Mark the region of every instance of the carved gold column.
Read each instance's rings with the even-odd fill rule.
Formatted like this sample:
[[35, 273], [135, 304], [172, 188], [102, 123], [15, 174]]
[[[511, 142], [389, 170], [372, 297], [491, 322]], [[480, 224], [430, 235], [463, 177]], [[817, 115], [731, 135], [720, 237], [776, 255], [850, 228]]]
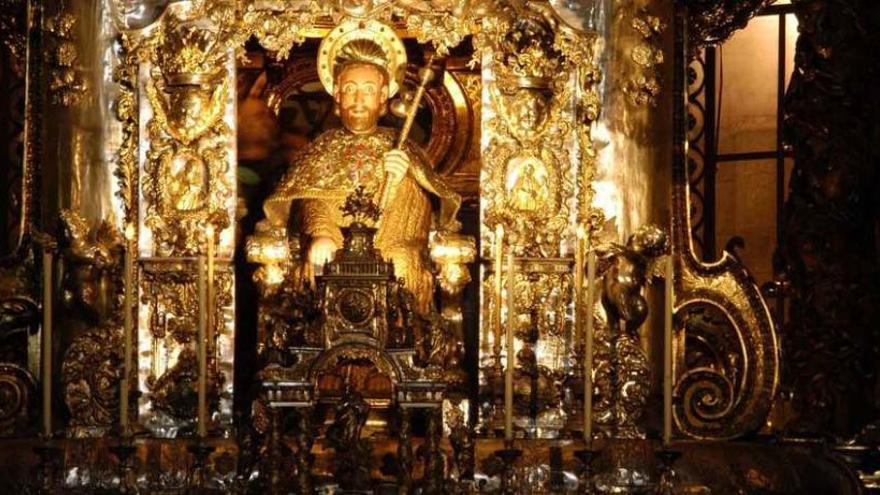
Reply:
[[[601, 58], [602, 90], [598, 95], [602, 110], [593, 133], [596, 156], [596, 167], [592, 185], [595, 191], [592, 206], [601, 212], [603, 223], [594, 240], [602, 258], [613, 252], [615, 245], [624, 245], [636, 233], [652, 224], [668, 232], [671, 220], [671, 205], [672, 101], [668, 86], [672, 80], [671, 49], [671, 3], [652, 0], [625, 0], [618, 2], [604, 2], [606, 11], [599, 28], [605, 50]], [[644, 435], [646, 407], [662, 407], [662, 402], [650, 402], [651, 396], [659, 394], [662, 375], [663, 295], [661, 280], [650, 277], [644, 294], [648, 304], [647, 319], [628, 337], [608, 323], [604, 307], [597, 312], [595, 380], [598, 394], [595, 406], [596, 422], [599, 429], [613, 432], [614, 436], [640, 437]], [[622, 398], [616, 391], [621, 387], [629, 388], [625, 405], [617, 404]], [[627, 362], [628, 369], [614, 369]]]
[[[593, 172], [593, 154], [590, 127], [597, 114], [593, 57], [595, 35], [588, 31], [578, 31], [565, 24], [549, 6], [535, 4], [502, 27], [494, 25], [493, 42], [483, 53], [483, 97], [481, 199], [484, 278], [482, 286], [481, 351], [481, 394], [491, 396], [501, 389], [493, 364], [498, 362], [496, 338], [504, 333], [492, 315], [498, 305], [505, 309], [503, 324], [512, 324], [516, 343], [537, 337], [534, 347], [515, 344], [518, 365], [514, 373], [514, 422], [518, 425], [529, 424], [538, 431], [561, 430], [567, 413], [581, 408], [563, 406], [562, 393], [552, 393], [582, 376], [583, 339], [575, 339], [572, 318], [574, 289], [572, 267], [577, 226], [590, 223], [590, 178]], [[503, 227], [504, 250], [517, 257], [516, 280], [502, 282], [516, 293], [515, 306], [508, 305], [506, 294], [501, 301], [496, 300], [497, 270], [488, 271], [492, 253], [502, 252], [494, 243], [496, 226]], [[484, 411], [483, 422], [491, 421], [490, 428], [497, 429], [498, 410]], [[538, 402], [536, 415], [532, 417], [529, 405], [533, 398]]]
[[[231, 419], [234, 324], [232, 255], [234, 250], [235, 175], [234, 94], [235, 71], [232, 44], [237, 42], [235, 20], [224, 6], [206, 3], [186, 2], [170, 5], [146, 30], [125, 32], [127, 45], [134, 54], [124, 72], [135, 77], [134, 90], [138, 93], [137, 108], [121, 115], [137, 117], [139, 155], [123, 154], [126, 159], [137, 159], [137, 175], [127, 168], [121, 170], [139, 225], [138, 247], [141, 271], [138, 317], [138, 381], [142, 394], [139, 405], [141, 423], [158, 436], [175, 436], [181, 428], [191, 426], [197, 412], [186, 404], [194, 404], [197, 376], [195, 336], [198, 318], [195, 257], [206, 254], [210, 236], [216, 255], [215, 300], [206, 352], [217, 359], [209, 359], [207, 399], [211, 416], [219, 415], [219, 427], [228, 426]], [[210, 229], [217, 235], [205, 236]]]
[[33, 84], [44, 85], [47, 92], [42, 123], [43, 140], [53, 144], [41, 150], [44, 223], [43, 228], [51, 230], [57, 225], [59, 241], [59, 276], [62, 295], [57, 310], [58, 389], [67, 411], [66, 435], [75, 437], [103, 435], [119, 422], [119, 381], [122, 376], [122, 344], [121, 279], [122, 227], [125, 223], [123, 201], [115, 195], [116, 144], [119, 140], [120, 126], [111, 113], [118, 86], [108, 82], [117, 64], [113, 25], [106, 22], [100, 0], [66, 1], [46, 5], [46, 16], [42, 24], [44, 29], [46, 72]]

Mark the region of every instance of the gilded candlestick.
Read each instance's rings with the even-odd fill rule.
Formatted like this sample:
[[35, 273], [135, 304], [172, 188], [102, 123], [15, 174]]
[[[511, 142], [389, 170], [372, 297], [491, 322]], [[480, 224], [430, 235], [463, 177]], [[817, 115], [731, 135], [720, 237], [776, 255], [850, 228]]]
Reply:
[[43, 310], [42, 333], [42, 376], [43, 434], [47, 438], [52, 437], [52, 317], [53, 261], [53, 253], [47, 249], [43, 253]]
[[514, 337], [516, 320], [515, 281], [515, 259], [512, 246], [508, 255], [507, 280], [507, 312], [506, 345], [507, 350], [505, 382], [505, 440], [509, 442], [513, 440], [513, 410], [514, 394], [513, 383], [515, 364]]
[[199, 301], [199, 313], [197, 342], [198, 376], [198, 434], [201, 438], [207, 436], [207, 359], [206, 338], [207, 316], [207, 305], [206, 282], [205, 278], [206, 272], [206, 259], [204, 255], [199, 255], [197, 265], [198, 274], [197, 277], [197, 286]]
[[674, 265], [673, 257], [669, 256], [666, 262], [665, 271], [665, 288], [664, 341], [664, 356], [663, 369], [664, 385], [663, 389], [664, 403], [664, 419], [663, 440], [664, 446], [668, 446], [671, 440], [672, 434], [673, 356], [673, 343]]

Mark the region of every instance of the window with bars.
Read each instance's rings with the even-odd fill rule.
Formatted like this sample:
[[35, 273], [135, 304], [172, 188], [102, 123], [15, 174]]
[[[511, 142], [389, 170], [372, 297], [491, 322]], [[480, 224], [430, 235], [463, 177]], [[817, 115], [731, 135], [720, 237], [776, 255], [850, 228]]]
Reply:
[[[794, 68], [794, 56], [798, 22], [788, 0], [770, 5], [744, 28], [720, 46], [706, 48], [690, 66], [691, 148], [690, 157], [695, 244], [706, 262], [716, 260], [724, 248], [734, 252], [749, 269], [760, 286], [775, 280], [773, 257], [781, 235], [783, 206], [787, 196], [788, 182], [793, 162], [783, 143], [783, 105], [785, 92]], [[776, 314], [782, 324], [783, 301], [778, 299]]]

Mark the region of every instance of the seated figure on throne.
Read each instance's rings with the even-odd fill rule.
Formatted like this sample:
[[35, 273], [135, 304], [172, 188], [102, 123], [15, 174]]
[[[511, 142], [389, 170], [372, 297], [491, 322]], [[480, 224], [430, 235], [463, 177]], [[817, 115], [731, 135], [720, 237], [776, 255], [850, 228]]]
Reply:
[[[399, 91], [406, 61], [405, 51], [399, 38], [388, 28], [380, 32], [355, 25], [337, 29], [323, 41], [319, 51], [318, 67], [323, 85], [333, 97], [344, 128], [327, 131], [312, 142], [293, 160], [282, 180], [264, 204], [265, 220], [263, 228], [278, 232], [289, 228], [300, 234], [304, 257], [303, 267], [294, 267], [294, 276], [305, 282], [314, 281], [315, 271], [333, 258], [343, 241], [342, 229], [349, 223], [340, 210], [345, 200], [361, 185], [382, 207], [381, 217], [377, 223], [376, 245], [383, 257], [393, 263], [396, 276], [403, 279], [406, 287], [415, 297], [416, 309], [421, 315], [428, 312], [432, 301], [434, 284], [428, 252], [429, 231], [458, 231], [455, 218], [461, 199], [434, 171], [422, 150], [412, 143], [407, 143], [397, 150], [398, 130], [378, 127], [379, 119], [386, 113], [389, 99]], [[439, 203], [439, 211], [434, 215], [433, 203]]]

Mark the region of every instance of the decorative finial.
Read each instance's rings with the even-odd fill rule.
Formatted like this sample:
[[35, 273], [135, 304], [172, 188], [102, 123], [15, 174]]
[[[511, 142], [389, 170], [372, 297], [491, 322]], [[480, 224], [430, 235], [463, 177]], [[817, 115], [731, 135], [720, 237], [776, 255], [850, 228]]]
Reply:
[[367, 219], [377, 222], [380, 216], [381, 212], [378, 206], [372, 199], [363, 186], [359, 186], [355, 190], [346, 200], [341, 209], [345, 217], [352, 217], [354, 224], [359, 224], [364, 225]]

